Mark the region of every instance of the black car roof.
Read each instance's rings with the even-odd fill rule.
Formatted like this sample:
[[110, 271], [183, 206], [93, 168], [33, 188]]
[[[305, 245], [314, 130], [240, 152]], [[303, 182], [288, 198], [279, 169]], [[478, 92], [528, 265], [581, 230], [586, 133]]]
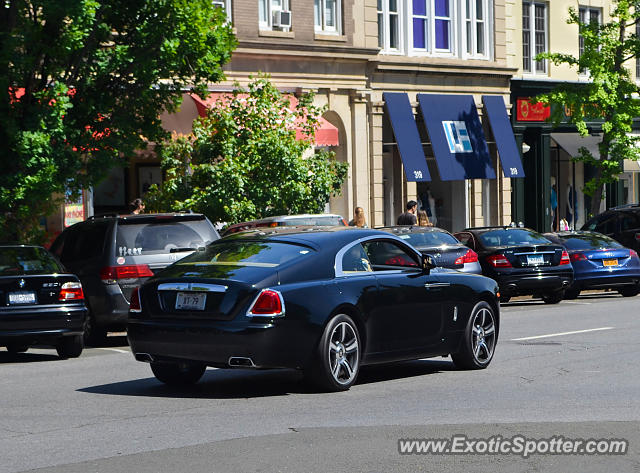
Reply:
[[395, 225], [397, 226], [379, 227], [375, 228], [386, 232], [401, 233], [422, 233], [435, 232], [450, 233], [446, 230], [442, 229], [438, 227], [429, 226], [407, 225]]

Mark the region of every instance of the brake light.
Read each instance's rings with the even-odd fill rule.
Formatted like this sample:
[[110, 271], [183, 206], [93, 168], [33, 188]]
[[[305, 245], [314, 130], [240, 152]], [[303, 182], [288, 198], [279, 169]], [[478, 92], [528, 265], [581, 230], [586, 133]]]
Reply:
[[150, 277], [154, 275], [147, 264], [137, 264], [135, 265], [111, 266], [103, 267], [100, 272], [101, 281], [110, 282], [114, 282], [120, 279], [128, 279], [146, 277]]
[[285, 314], [284, 303], [281, 293], [277, 291], [269, 289], [264, 289], [255, 300], [247, 314], [249, 316], [281, 316]]
[[470, 249], [463, 255], [464, 256], [459, 257], [455, 260], [454, 264], [457, 265], [468, 263], [478, 262], [478, 256], [476, 252]]
[[132, 292], [130, 300], [129, 312], [139, 313], [142, 312], [141, 305], [139, 290], [139, 287], [136, 287]]
[[583, 260], [587, 260], [586, 256], [582, 253], [572, 253], [569, 257], [571, 262], [579, 261]]
[[559, 264], [562, 265], [570, 264], [571, 261], [568, 253], [565, 249], [562, 253], [561, 259]]
[[630, 257], [633, 257], [638, 258], [638, 255], [636, 251], [632, 249], [630, 251]]
[[502, 254], [497, 254], [489, 256], [486, 259], [488, 263], [497, 268], [508, 268], [512, 267], [512, 266], [508, 259]]
[[80, 282], [67, 282], [62, 285], [59, 295], [59, 301], [72, 301], [83, 300], [84, 296], [82, 286]]

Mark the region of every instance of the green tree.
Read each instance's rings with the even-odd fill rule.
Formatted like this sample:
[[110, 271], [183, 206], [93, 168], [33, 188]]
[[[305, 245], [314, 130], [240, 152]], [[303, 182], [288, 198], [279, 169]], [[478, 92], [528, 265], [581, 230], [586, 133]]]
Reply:
[[[261, 75], [249, 82], [248, 89], [237, 88], [230, 96], [221, 98], [208, 112], [206, 117], [194, 121], [192, 135], [164, 142], [160, 151], [166, 176], [164, 184], [146, 195], [147, 209], [174, 211], [191, 209], [205, 214], [214, 221], [233, 223], [273, 215], [309, 212], [321, 212], [331, 196], [338, 194], [347, 172], [347, 164], [335, 161], [334, 153], [323, 150], [312, 151], [314, 136], [322, 109], [312, 105], [313, 96], [309, 94], [300, 97], [295, 107], [291, 107], [290, 100], [274, 87], [267, 76]], [[296, 127], [302, 129], [302, 139], [296, 139]]]
[[536, 100], [551, 105], [551, 119], [557, 126], [564, 118], [563, 109], [571, 110], [570, 122], [574, 124], [581, 135], [585, 136], [589, 133], [588, 122], [602, 121], [602, 138], [599, 144], [599, 158], [594, 156], [584, 147], [580, 148], [579, 153], [574, 159], [592, 165], [596, 171], [595, 176], [585, 183], [584, 193], [592, 197], [590, 210], [593, 215], [598, 214], [605, 184], [615, 182], [621, 172], [624, 159], [636, 160], [640, 158], [639, 138], [631, 135], [633, 119], [640, 116], [640, 102], [637, 95], [639, 90], [629, 70], [629, 61], [640, 58], [640, 44], [635, 27], [640, 17], [640, 0], [620, 0], [615, 2], [610, 21], [606, 23], [590, 22], [581, 22], [577, 11], [570, 7], [568, 23], [577, 25], [584, 42], [584, 51], [579, 57], [557, 53], [545, 53], [538, 55], [536, 59], [547, 59], [557, 65], [568, 65], [589, 75], [589, 81], [580, 84], [566, 83], [558, 86], [551, 92], [537, 96]]
[[161, 141], [165, 137], [159, 118], [163, 110], [175, 110], [181, 99], [182, 91], [189, 88], [203, 94], [206, 84], [223, 78], [222, 66], [229, 60], [236, 41], [222, 11], [207, 0], [6, 0], [0, 10], [0, 118], [0, 157], [2, 164], [0, 179], [0, 238], [26, 241], [36, 235], [39, 217], [49, 214], [68, 191], [75, 194], [105, 177], [107, 170], [151, 141]]

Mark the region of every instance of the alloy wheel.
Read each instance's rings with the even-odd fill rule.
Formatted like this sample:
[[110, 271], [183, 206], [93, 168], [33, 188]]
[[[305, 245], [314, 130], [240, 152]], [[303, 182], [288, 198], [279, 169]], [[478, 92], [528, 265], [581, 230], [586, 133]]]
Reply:
[[359, 348], [357, 335], [352, 325], [344, 320], [336, 325], [333, 329], [329, 339], [329, 365], [332, 376], [337, 383], [344, 385], [351, 383], [356, 375], [359, 361]]
[[473, 356], [479, 363], [484, 364], [491, 360], [495, 346], [495, 322], [493, 314], [489, 309], [483, 307], [475, 314], [472, 326], [472, 342]]

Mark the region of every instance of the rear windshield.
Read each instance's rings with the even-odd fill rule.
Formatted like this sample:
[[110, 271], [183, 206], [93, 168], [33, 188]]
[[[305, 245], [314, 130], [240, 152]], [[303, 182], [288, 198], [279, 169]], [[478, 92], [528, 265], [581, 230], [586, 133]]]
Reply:
[[242, 240], [217, 243], [209, 246], [206, 250], [197, 252], [179, 261], [177, 265], [209, 265], [232, 266], [265, 267], [276, 267], [280, 265], [311, 254], [313, 250], [309, 248], [293, 244], [273, 242], [259, 242]]
[[1, 276], [63, 273], [65, 269], [44, 249], [35, 247], [0, 247], [0, 276]]
[[296, 226], [300, 225], [315, 226], [344, 226], [345, 222], [343, 218], [338, 216], [318, 216], [316, 217], [302, 217], [288, 218], [284, 220], [278, 222], [278, 226]]
[[479, 234], [479, 238], [483, 245], [488, 247], [507, 246], [518, 245], [547, 244], [552, 242], [539, 233], [526, 229], [499, 229], [489, 231]]
[[408, 242], [415, 247], [427, 247], [449, 245], [460, 245], [460, 242], [456, 238], [449, 234], [444, 232], [437, 232], [433, 232], [415, 233], [399, 234], [398, 237]]
[[623, 245], [612, 239], [604, 235], [598, 234], [588, 234], [583, 235], [570, 235], [565, 236], [559, 235], [559, 237], [566, 248], [570, 250], [581, 250], [604, 249], [623, 248]]
[[169, 253], [173, 249], [195, 249], [205, 246], [218, 238], [214, 227], [205, 219], [192, 221], [163, 221], [134, 224], [122, 224], [118, 225], [116, 240], [116, 256], [125, 256], [151, 254], [160, 254]]

